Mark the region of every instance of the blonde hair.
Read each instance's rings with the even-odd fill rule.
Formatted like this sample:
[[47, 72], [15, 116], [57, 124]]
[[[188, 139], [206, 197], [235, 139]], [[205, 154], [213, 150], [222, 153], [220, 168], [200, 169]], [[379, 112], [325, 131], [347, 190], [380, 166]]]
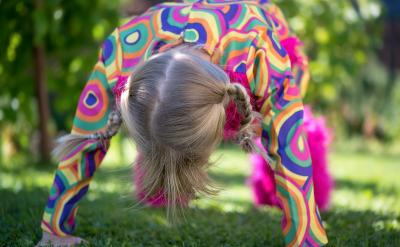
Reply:
[[136, 68], [126, 85], [125, 90], [121, 97], [120, 109], [123, 120], [141, 155], [140, 167], [143, 172], [141, 180], [146, 199], [160, 194], [164, 195], [168, 203], [168, 215], [171, 219], [175, 219], [177, 206], [194, 198], [196, 194], [214, 195], [217, 191], [211, 184], [206, 169], [209, 165], [209, 158], [211, 154], [222, 140], [226, 116], [225, 110], [229, 102], [233, 100], [242, 116], [241, 126], [235, 141], [247, 152], [254, 150], [256, 146], [253, 142], [254, 134], [252, 127], [254, 116], [248, 95], [244, 87], [236, 83], [231, 83], [226, 73], [216, 65], [200, 57], [198, 49], [182, 46], [154, 56]]
[[169, 219], [176, 219], [178, 206], [186, 203], [192, 199], [198, 194], [215, 195], [218, 191], [211, 185], [211, 181], [206, 171], [209, 165], [209, 157], [222, 140], [226, 116], [225, 111], [230, 101], [234, 102], [241, 116], [240, 128], [234, 140], [246, 152], [256, 151], [260, 153], [268, 160], [266, 153], [255, 145], [253, 141], [255, 134], [253, 122], [255, 118], [246, 89], [238, 83], [231, 83], [226, 73], [216, 65], [201, 57], [199, 47], [181, 46], [159, 54], [154, 55], [135, 69], [129, 79], [121, 96], [120, 107], [111, 113], [105, 132], [99, 132], [89, 135], [70, 135], [62, 138], [54, 153], [60, 158], [65, 155], [81, 142], [86, 139], [96, 139], [100, 141], [110, 138], [117, 133], [122, 119], [135, 143], [140, 155], [139, 163], [142, 171], [141, 184], [144, 195], [144, 200], [161, 194], [167, 199]]

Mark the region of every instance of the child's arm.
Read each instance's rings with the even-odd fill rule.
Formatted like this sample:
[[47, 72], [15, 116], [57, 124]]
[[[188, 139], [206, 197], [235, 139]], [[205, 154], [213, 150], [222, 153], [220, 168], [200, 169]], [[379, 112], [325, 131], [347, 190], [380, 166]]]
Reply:
[[[100, 165], [106, 153], [109, 146], [108, 141], [102, 144], [96, 140], [89, 140], [84, 142], [71, 152], [60, 162], [56, 171], [54, 181], [50, 193], [41, 224], [42, 230], [51, 234], [62, 237], [73, 234], [75, 227], [75, 216], [77, 212], [77, 204], [84, 196], [88, 190], [90, 182], [96, 170]], [[119, 45], [119, 35], [117, 29], [107, 39], [104, 43], [100, 53], [99, 60], [96, 64], [80, 96], [75, 116], [71, 133], [80, 134], [89, 134], [104, 129], [107, 123], [109, 114], [114, 105], [114, 98], [111, 90], [117, 79], [119, 72], [118, 66], [120, 50]]]
[[254, 41], [249, 53], [247, 64], [247, 75], [252, 93], [256, 96], [262, 117], [262, 143], [275, 162], [272, 167], [275, 172], [275, 179], [277, 191], [277, 196], [283, 209], [283, 215], [282, 225], [286, 246], [317, 246], [327, 244], [327, 239], [314, 198], [311, 161], [307, 141], [303, 131], [303, 106], [301, 96], [298, 88], [292, 77], [289, 58], [286, 52], [281, 46], [277, 38], [272, 30], [263, 30]]

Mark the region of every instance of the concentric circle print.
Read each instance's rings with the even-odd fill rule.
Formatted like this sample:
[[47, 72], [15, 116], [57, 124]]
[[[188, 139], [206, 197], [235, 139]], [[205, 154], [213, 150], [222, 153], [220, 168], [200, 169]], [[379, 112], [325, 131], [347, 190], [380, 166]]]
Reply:
[[279, 133], [278, 140], [279, 146], [284, 148], [279, 148], [278, 152], [282, 159], [282, 163], [286, 168], [295, 173], [300, 175], [307, 176], [311, 175], [312, 170], [311, 165], [311, 159], [307, 144], [304, 139], [302, 121], [303, 111], [301, 110], [293, 114], [286, 120], [280, 128], [277, 132]]
[[74, 122], [74, 129], [85, 131], [93, 131], [94, 129], [98, 129], [106, 123], [107, 119], [107, 114], [109, 110], [109, 96], [107, 95], [107, 91], [104, 85], [103, 85], [99, 79], [91, 81], [87, 84], [82, 92], [78, 105], [76, 115]]

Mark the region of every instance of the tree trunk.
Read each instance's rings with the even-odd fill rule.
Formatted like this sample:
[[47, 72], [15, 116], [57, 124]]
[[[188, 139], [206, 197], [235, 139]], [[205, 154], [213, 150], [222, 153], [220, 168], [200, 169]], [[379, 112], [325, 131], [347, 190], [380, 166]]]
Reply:
[[35, 87], [38, 105], [39, 117], [40, 143], [40, 155], [41, 161], [46, 162], [50, 161], [50, 148], [51, 150], [50, 139], [48, 129], [49, 111], [48, 98], [46, 82], [45, 73], [45, 52], [42, 45], [33, 45], [33, 55], [35, 70], [34, 69], [35, 77]]
[[[51, 151], [49, 132], [48, 133], [49, 110], [48, 97], [45, 72], [45, 50], [43, 44], [43, 37], [40, 37], [39, 41], [34, 39], [33, 48], [34, 71], [35, 83], [35, 87], [38, 106], [39, 116], [39, 120], [40, 140], [39, 144], [40, 148], [40, 158], [43, 163], [47, 163], [50, 159], [50, 149]], [[34, 0], [35, 9], [39, 11], [43, 9], [43, 0]], [[34, 37], [39, 34], [34, 32]], [[39, 22], [34, 24], [39, 25]]]

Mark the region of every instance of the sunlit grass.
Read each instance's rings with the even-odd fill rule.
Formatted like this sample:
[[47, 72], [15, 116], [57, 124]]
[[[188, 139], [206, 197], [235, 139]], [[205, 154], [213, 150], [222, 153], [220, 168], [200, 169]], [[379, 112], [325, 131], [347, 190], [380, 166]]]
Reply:
[[[133, 145], [116, 138], [101, 168], [96, 174], [87, 197], [82, 201], [78, 215], [77, 235], [86, 238], [93, 246], [283, 246], [280, 228], [281, 213], [275, 209], [267, 208], [255, 209], [252, 203], [250, 190], [246, 184], [246, 179], [250, 172], [250, 166], [246, 155], [232, 146], [222, 146], [211, 159], [217, 163], [211, 168], [211, 175], [222, 190], [216, 198], [200, 198], [192, 203], [189, 209], [185, 211], [185, 220], [177, 227], [171, 227], [166, 220], [165, 213], [162, 209], [152, 209], [138, 205], [134, 199], [130, 165], [135, 157]], [[331, 210], [322, 214], [330, 241], [330, 246], [400, 246], [400, 168], [398, 160], [400, 155], [380, 155], [376, 153], [351, 152], [342, 149], [331, 154], [331, 169], [336, 179], [336, 185]], [[17, 164], [13, 166], [0, 165], [0, 246], [32, 246], [40, 237], [39, 223], [49, 188], [52, 182], [55, 167], [48, 169], [39, 169], [33, 166]]]

